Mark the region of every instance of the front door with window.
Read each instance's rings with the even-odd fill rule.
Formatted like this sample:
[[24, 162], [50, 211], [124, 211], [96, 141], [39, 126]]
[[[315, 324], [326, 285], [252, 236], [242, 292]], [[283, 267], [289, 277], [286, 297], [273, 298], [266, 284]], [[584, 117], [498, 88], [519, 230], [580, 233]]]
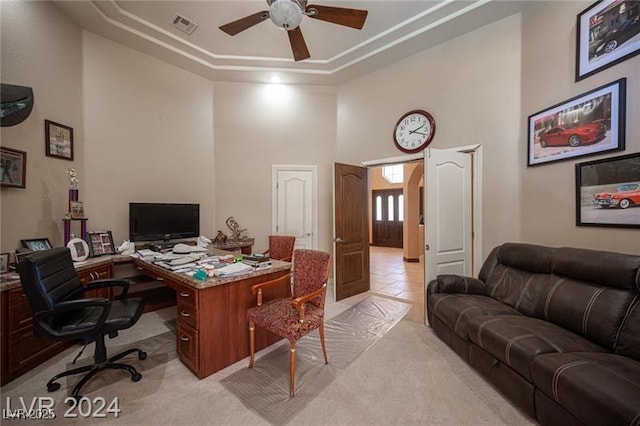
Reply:
[[373, 204], [372, 209], [373, 215], [372, 234], [372, 244], [376, 246], [394, 247], [403, 248], [403, 232], [404, 208], [403, 189], [387, 189], [385, 190], [376, 190], [372, 191], [372, 196]]

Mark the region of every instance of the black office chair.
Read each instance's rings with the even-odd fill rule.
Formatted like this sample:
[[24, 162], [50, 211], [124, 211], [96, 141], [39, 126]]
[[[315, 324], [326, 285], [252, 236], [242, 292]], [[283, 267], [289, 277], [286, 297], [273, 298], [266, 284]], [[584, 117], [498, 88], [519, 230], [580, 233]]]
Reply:
[[[58, 340], [82, 339], [86, 342], [95, 340], [94, 364], [72, 369], [54, 376], [47, 384], [47, 391], [53, 392], [59, 389], [61, 385], [55, 381], [63, 377], [89, 371], [76, 385], [71, 395], [78, 401], [81, 397], [79, 393], [82, 387], [98, 372], [104, 369], [122, 369], [130, 372], [132, 381], [137, 382], [143, 376], [131, 365], [114, 362], [135, 351], [141, 361], [147, 357], [146, 353], [138, 349], [130, 349], [107, 359], [105, 341], [105, 334], [114, 339], [118, 334], [118, 330], [127, 329], [137, 322], [143, 312], [144, 302], [140, 299], [127, 297], [129, 283], [125, 280], [109, 279], [94, 281], [83, 287], [78, 277], [71, 258], [70, 251], [66, 248], [55, 248], [26, 255], [19, 263], [19, 271], [23, 289], [29, 302], [33, 315], [34, 335], [48, 337]], [[83, 292], [112, 286], [122, 286], [122, 294], [114, 302], [104, 298], [83, 299]]]

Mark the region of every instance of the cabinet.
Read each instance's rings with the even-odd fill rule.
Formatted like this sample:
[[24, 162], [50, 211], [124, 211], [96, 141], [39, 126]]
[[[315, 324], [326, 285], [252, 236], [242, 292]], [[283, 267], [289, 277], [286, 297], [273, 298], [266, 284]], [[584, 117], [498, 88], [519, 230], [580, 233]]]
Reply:
[[[31, 310], [26, 296], [22, 287], [0, 292], [0, 349], [1, 353], [0, 370], [0, 384], [3, 385], [23, 374], [70, 346], [74, 342], [68, 341], [57, 341], [43, 337], [37, 337], [33, 335], [33, 320]], [[112, 264], [88, 267], [77, 274], [84, 285], [97, 279], [112, 278]], [[111, 294], [109, 288], [92, 291], [85, 294], [85, 298], [100, 297], [109, 298]]]

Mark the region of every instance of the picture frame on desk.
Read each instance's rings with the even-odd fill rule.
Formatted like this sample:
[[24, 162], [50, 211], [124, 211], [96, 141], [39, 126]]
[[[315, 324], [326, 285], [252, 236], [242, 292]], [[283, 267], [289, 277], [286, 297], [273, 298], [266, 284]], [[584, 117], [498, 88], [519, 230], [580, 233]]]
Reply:
[[38, 238], [34, 239], [25, 239], [21, 240], [23, 247], [31, 251], [38, 251], [51, 249], [52, 247], [51, 243], [48, 238]]
[[88, 242], [90, 253], [90, 257], [95, 257], [105, 255], [115, 254], [116, 253], [112, 235], [112, 231], [96, 231], [87, 233]]
[[5, 273], [9, 271], [9, 269], [10, 253], [1, 253], [0, 256], [0, 273]]

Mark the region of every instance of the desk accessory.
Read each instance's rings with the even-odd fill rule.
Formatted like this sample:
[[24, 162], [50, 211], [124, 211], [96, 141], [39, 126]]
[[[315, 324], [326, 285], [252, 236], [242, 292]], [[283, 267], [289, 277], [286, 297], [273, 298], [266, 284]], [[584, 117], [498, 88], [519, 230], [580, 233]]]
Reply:
[[113, 242], [112, 231], [95, 231], [88, 233], [89, 246], [90, 250], [90, 257], [95, 257], [108, 254], [115, 254], [115, 248]]
[[90, 251], [87, 242], [80, 238], [73, 238], [67, 243], [67, 247], [70, 249], [72, 260], [75, 262], [80, 262], [84, 261], [89, 257]]
[[37, 238], [35, 239], [25, 239], [21, 240], [23, 247], [31, 251], [35, 251], [46, 250], [53, 248], [48, 238]]

